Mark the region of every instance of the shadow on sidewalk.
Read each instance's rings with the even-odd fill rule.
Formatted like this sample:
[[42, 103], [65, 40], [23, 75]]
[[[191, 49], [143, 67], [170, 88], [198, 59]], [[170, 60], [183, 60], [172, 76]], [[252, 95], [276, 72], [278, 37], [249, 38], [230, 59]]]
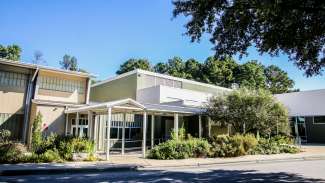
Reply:
[[254, 170], [212, 170], [207, 172], [201, 173], [197, 172], [193, 173], [180, 172], [162, 171], [149, 171], [146, 170], [142, 171], [120, 172], [111, 173], [109, 172], [82, 174], [72, 174], [50, 175], [17, 177], [0, 177], [0, 181], [17, 182], [15, 181], [32, 182], [86, 182], [84, 181], [91, 182], [105, 181], [112, 182], [233, 182], [237, 183], [248, 182], [324, 182], [325, 180], [321, 179], [317, 179], [304, 177], [300, 175], [282, 172], [276, 173], [261, 173]]

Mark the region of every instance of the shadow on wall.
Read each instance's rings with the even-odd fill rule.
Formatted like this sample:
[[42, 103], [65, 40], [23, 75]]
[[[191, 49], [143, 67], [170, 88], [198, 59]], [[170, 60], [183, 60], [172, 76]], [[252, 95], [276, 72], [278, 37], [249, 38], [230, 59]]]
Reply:
[[[243, 171], [239, 170], [215, 170], [203, 173], [196, 172], [192, 173], [157, 171], [143, 171], [123, 172], [107, 173], [103, 174], [97, 170], [96, 172], [91, 172], [80, 174], [64, 174], [64, 181], [77, 182], [85, 181], [96, 182], [100, 181], [115, 182], [224, 182], [233, 182], [237, 183], [248, 182], [313, 182], [324, 182], [325, 180], [321, 179], [317, 179], [304, 177], [297, 174], [293, 174], [281, 172], [277, 173], [260, 173], [253, 170], [247, 170]], [[17, 176], [9, 177], [0, 177], [0, 181], [10, 181], [14, 182], [18, 181], [25, 182], [45, 182], [43, 181], [50, 182], [63, 181], [62, 175], [58, 174], [59, 175], [37, 175], [22, 177]]]
[[0, 129], [5, 129], [10, 131], [11, 133], [10, 139], [13, 140], [17, 141], [21, 140], [23, 131], [24, 114], [15, 113], [11, 114], [5, 113], [0, 113]]

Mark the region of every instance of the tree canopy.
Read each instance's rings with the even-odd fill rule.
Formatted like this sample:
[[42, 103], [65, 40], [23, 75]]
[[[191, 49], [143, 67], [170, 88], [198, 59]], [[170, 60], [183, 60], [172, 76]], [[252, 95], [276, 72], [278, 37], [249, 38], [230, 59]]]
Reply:
[[120, 67], [118, 71], [116, 71], [116, 74], [123, 74], [123, 73], [131, 71], [135, 69], [150, 70], [152, 70], [151, 66], [148, 60], [146, 59], [136, 59], [130, 58], [132, 59], [128, 59], [127, 61], [120, 65]]
[[60, 61], [61, 68], [67, 70], [73, 71], [77, 71], [78, 69], [78, 64], [77, 59], [76, 57], [65, 54], [63, 57], [63, 59], [64, 60]]
[[210, 41], [215, 45], [214, 48], [217, 58], [223, 58], [237, 54], [241, 56], [248, 54], [248, 47], [255, 46], [260, 53], [268, 53], [273, 56], [283, 52], [288, 55], [290, 60], [299, 68], [305, 71], [306, 76], [321, 74], [325, 66], [325, 1], [312, 0], [258, 1], [226, 0], [221, 1], [211, 0], [173, 0], [174, 7], [173, 16], [176, 17], [182, 15], [189, 17], [185, 26], [187, 30], [186, 34], [191, 37], [191, 41], [199, 41], [203, 34], [207, 33], [211, 34]]
[[293, 91], [294, 83], [292, 79], [290, 79], [287, 73], [278, 67], [273, 65], [266, 67], [257, 61], [249, 61], [243, 64], [238, 64], [234, 59], [227, 57], [223, 60], [216, 59], [215, 57], [208, 57], [203, 63], [192, 58], [185, 61], [179, 57], [173, 57], [164, 63], [160, 62], [152, 66], [148, 60], [144, 59], [128, 59], [125, 63], [121, 64], [120, 69], [115, 73], [121, 74], [138, 68], [168, 75], [202, 82], [224, 87], [232, 87], [233, 84], [237, 84], [241, 87], [244, 87], [252, 89], [265, 89], [269, 90], [273, 93], [283, 93]]
[[17, 45], [13, 44], [14, 45], [10, 45], [6, 46], [0, 45], [0, 58], [2, 58], [14, 61], [20, 61], [21, 52], [21, 48]]
[[289, 130], [290, 130], [288, 120], [288, 113], [285, 107], [272, 96], [270, 92], [261, 89], [257, 90], [249, 90], [245, 88], [241, 88], [223, 96], [219, 96], [211, 100], [209, 105], [207, 107], [207, 115], [210, 116], [213, 121], [218, 122], [223, 126], [231, 125], [237, 133], [255, 133], [259, 132], [261, 135], [265, 136], [281, 134], [288, 134]]

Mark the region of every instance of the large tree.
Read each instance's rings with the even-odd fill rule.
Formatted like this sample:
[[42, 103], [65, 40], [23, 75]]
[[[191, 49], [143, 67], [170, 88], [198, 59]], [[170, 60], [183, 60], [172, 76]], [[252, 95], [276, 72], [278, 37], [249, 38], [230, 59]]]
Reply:
[[14, 61], [19, 61], [20, 59], [21, 49], [18, 45], [12, 44], [14, 45], [10, 45], [6, 46], [0, 45], [0, 58], [2, 58]]
[[218, 96], [210, 101], [209, 105], [207, 107], [207, 115], [210, 116], [213, 121], [218, 122], [223, 126], [231, 125], [237, 133], [255, 133], [260, 132], [264, 136], [274, 135], [279, 134], [288, 134], [289, 130], [288, 113], [285, 107], [273, 97], [270, 92], [261, 89], [257, 90], [250, 90], [243, 88], [232, 92], [222, 96]]
[[252, 89], [260, 89], [260, 88], [264, 89], [266, 86], [266, 77], [264, 74], [264, 66], [256, 61], [250, 61], [238, 66], [237, 69], [233, 72], [235, 72], [235, 83], [239, 84], [240, 87], [244, 87]]
[[172, 76], [177, 77], [183, 78], [187, 78], [189, 75], [190, 74], [185, 71], [185, 65], [183, 61], [180, 57], [173, 57], [173, 58], [168, 60], [167, 65], [167, 73]]
[[274, 94], [283, 93], [291, 91], [294, 85], [294, 81], [288, 77], [288, 74], [284, 71], [282, 70], [278, 67], [274, 65], [270, 65], [264, 69], [264, 71], [266, 78], [266, 88]]
[[185, 63], [185, 68], [184, 68], [186, 73], [188, 73], [186, 77], [186, 79], [196, 80], [197, 81], [201, 81], [202, 79], [202, 64], [196, 60], [192, 58], [190, 59], [188, 59]]
[[225, 87], [230, 87], [235, 81], [234, 71], [238, 66], [238, 65], [234, 60], [230, 58], [226, 58], [226, 59], [222, 61], [214, 58], [215, 57], [209, 57], [205, 62], [202, 70], [203, 74], [203, 81], [209, 83]]
[[65, 54], [63, 57], [63, 59], [64, 60], [60, 61], [61, 68], [67, 70], [74, 71], [78, 71], [78, 63], [76, 57]]
[[120, 65], [120, 67], [118, 71], [116, 71], [116, 74], [122, 74], [131, 71], [135, 69], [149, 70], [150, 72], [152, 69], [150, 63], [147, 59], [136, 59], [130, 58], [132, 59], [128, 59], [127, 61]]
[[210, 41], [215, 45], [214, 49], [218, 58], [222, 58], [234, 55], [238, 53], [242, 56], [248, 53], [248, 48], [252, 46], [256, 47], [260, 53], [268, 53], [272, 55], [278, 55], [279, 52], [287, 54], [297, 67], [304, 70], [307, 76], [319, 74], [324, 70], [325, 64], [325, 1], [315, 0], [273, 0], [267, 1], [225, 0], [173, 0], [174, 7], [173, 16], [183, 15], [189, 17], [186, 26], [187, 30], [186, 34], [190, 36], [193, 41], [199, 41], [203, 34], [206, 32], [211, 34]]

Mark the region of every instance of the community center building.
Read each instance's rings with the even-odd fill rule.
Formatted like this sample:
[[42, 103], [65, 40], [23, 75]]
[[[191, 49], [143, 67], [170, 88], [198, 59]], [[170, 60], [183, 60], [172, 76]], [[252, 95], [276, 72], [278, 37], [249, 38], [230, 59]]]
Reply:
[[[108, 79], [94, 84], [90, 86], [92, 74], [63, 70], [49, 67], [4, 60], [0, 59], [0, 129], [7, 129], [11, 131], [14, 139], [30, 144], [32, 124], [37, 114], [41, 113], [43, 117], [42, 124], [42, 130], [44, 134], [55, 133], [61, 135], [70, 135], [94, 139], [96, 151], [105, 153], [108, 159], [111, 152], [123, 154], [130, 151], [140, 151], [145, 155], [146, 150], [161, 142], [171, 138], [171, 132], [178, 133], [180, 128], [185, 129], [192, 137], [207, 137], [211, 135], [215, 124], [204, 114], [204, 107], [212, 97], [222, 95], [232, 91], [231, 89], [142, 70], [137, 69]], [[325, 127], [325, 90], [300, 92], [276, 95], [276, 97], [288, 107], [293, 120], [293, 131], [307, 142], [325, 142], [325, 135], [321, 133]]]

